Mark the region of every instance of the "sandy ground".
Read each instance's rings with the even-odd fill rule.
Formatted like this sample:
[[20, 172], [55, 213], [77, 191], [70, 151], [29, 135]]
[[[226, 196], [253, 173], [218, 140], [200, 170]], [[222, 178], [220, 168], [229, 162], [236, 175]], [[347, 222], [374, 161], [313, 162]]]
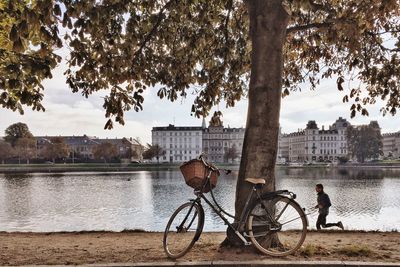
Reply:
[[[108, 232], [52, 233], [8, 233], [0, 232], [0, 265], [55, 264], [76, 264], [137, 262], [150, 262], [171, 261], [165, 256], [162, 245], [162, 233], [120, 232], [122, 233]], [[203, 233], [200, 239], [194, 246], [190, 252], [177, 261], [244, 260], [291, 260], [295, 261], [302, 260], [339, 260], [385, 262], [393, 262], [400, 263], [400, 232], [389, 232], [383, 233], [371, 232], [327, 231], [325, 232], [309, 232], [301, 250], [294, 255], [282, 258], [273, 258], [258, 254], [251, 248], [245, 250], [236, 248], [220, 248], [219, 245], [225, 237], [225, 233]]]

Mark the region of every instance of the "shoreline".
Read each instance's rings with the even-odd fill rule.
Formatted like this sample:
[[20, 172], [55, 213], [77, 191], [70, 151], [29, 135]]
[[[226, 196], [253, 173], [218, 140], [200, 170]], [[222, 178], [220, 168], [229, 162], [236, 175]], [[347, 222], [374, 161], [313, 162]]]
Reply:
[[[95, 163], [91, 164], [87, 163], [79, 163], [75, 164], [9, 164], [0, 165], [0, 173], [8, 174], [9, 173], [52, 173], [75, 172], [118, 172], [143, 171], [166, 170], [175, 170], [179, 171], [180, 164], [175, 163], [145, 164], [101, 164]], [[358, 164], [330, 165], [330, 166], [319, 164], [300, 166], [280, 165], [276, 165], [276, 169], [365, 169], [392, 169], [396, 170], [400, 169], [400, 163], [374, 164], [370, 164]], [[218, 164], [215, 166], [222, 168], [228, 168], [236, 171], [240, 168], [238, 164]]]
[[98, 231], [94, 232], [34, 233], [8, 233], [0, 232], [0, 238], [1, 242], [0, 265], [72, 265], [93, 264], [126, 263], [134, 264], [145, 263], [151, 266], [156, 263], [165, 262], [169, 264], [174, 263], [216, 261], [227, 261], [239, 263], [245, 261], [289, 261], [294, 263], [300, 261], [314, 262], [319, 261], [379, 262], [400, 264], [400, 232], [362, 232], [326, 230], [327, 231], [308, 231], [305, 241], [301, 249], [293, 255], [279, 258], [271, 257], [259, 254], [251, 246], [244, 248], [221, 248], [220, 245], [227, 235], [223, 232], [204, 232], [189, 252], [183, 257], [175, 261], [168, 259], [164, 252], [162, 244], [163, 232], [142, 232], [132, 231], [118, 232]]

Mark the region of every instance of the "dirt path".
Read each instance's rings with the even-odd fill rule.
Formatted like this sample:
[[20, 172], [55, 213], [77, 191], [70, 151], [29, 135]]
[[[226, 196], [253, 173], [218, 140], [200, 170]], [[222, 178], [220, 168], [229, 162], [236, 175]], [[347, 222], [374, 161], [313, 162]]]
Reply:
[[[162, 246], [162, 233], [149, 233], [127, 232], [118, 233], [110, 232], [57, 233], [40, 234], [36, 233], [0, 233], [0, 265], [82, 264], [99, 263], [144, 262], [169, 261], [165, 256]], [[396, 232], [379, 233], [373, 232], [342, 232], [331, 231], [327, 232], [309, 232], [302, 249], [295, 255], [272, 260], [322, 260], [326, 261], [333, 260], [367, 261], [378, 262], [393, 262], [400, 263], [400, 233]], [[220, 250], [219, 245], [225, 237], [225, 233], [203, 233], [199, 241], [190, 252], [178, 261], [242, 260], [258, 260], [270, 258], [266, 256], [260, 255], [251, 250], [230, 249], [224, 248]]]

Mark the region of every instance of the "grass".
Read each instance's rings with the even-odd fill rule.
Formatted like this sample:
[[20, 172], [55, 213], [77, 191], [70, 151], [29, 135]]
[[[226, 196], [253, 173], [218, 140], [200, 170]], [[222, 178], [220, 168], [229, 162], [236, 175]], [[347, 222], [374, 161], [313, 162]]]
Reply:
[[311, 257], [314, 256], [315, 252], [316, 252], [316, 248], [315, 246], [311, 244], [308, 244], [302, 249], [301, 254], [307, 257]]
[[311, 257], [317, 255], [322, 255], [327, 256], [325, 255], [330, 255], [331, 253], [329, 250], [322, 246], [318, 245], [310, 244], [305, 245], [307, 246], [302, 247], [301, 251], [300, 249], [300, 254], [306, 257]]
[[373, 253], [371, 249], [368, 246], [364, 245], [350, 245], [348, 246], [342, 247], [337, 249], [336, 251], [337, 253], [352, 257], [364, 256], [365, 257], [371, 256]]

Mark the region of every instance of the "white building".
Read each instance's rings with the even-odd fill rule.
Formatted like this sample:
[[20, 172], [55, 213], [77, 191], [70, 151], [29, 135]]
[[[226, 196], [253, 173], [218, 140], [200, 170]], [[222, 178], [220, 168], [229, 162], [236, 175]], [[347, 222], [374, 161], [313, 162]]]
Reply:
[[297, 162], [328, 161], [326, 160], [335, 161], [339, 157], [343, 157], [348, 155], [347, 141], [346, 136], [346, 130], [350, 123], [345, 119], [339, 117], [329, 128], [328, 130], [325, 130], [323, 125], [320, 130], [315, 121], [309, 121], [304, 130], [298, 130], [298, 132], [287, 134], [280, 134], [278, 145], [279, 148], [278, 157], [284, 158], [292, 162]]
[[387, 157], [395, 159], [400, 158], [400, 131], [399, 131], [395, 133], [390, 133], [382, 134], [383, 150], [384, 157]]
[[[220, 119], [216, 120], [207, 127], [204, 120], [202, 127], [175, 127], [173, 124], [166, 127], [154, 127], [152, 131], [152, 143], [160, 145], [166, 153], [160, 158], [160, 162], [183, 162], [199, 156], [204, 150], [209, 161], [217, 163], [228, 162], [226, 158], [226, 152], [235, 145], [238, 155], [235, 161], [239, 163], [243, 145], [245, 130], [244, 128], [224, 128]], [[291, 162], [308, 162], [335, 161], [340, 157], [348, 157], [349, 153], [346, 135], [347, 127], [351, 125], [346, 119], [340, 117], [326, 130], [323, 125], [321, 130], [315, 121], [309, 121], [304, 129], [300, 129], [296, 132], [288, 134], [279, 133], [277, 163]], [[394, 134], [384, 135], [384, 150], [386, 156], [390, 151], [395, 157], [399, 157], [400, 147], [400, 132]]]
[[210, 121], [209, 128], [203, 128], [203, 150], [207, 156], [207, 159], [212, 162], [221, 163], [231, 161], [226, 158], [226, 154], [230, 148], [235, 148], [238, 157], [233, 160], [235, 162], [240, 162], [241, 155], [243, 144], [245, 128], [223, 128], [222, 122], [217, 125], [212, 125]]
[[229, 162], [228, 161], [225, 155], [230, 148], [235, 147], [238, 157], [234, 159], [234, 162], [239, 162], [242, 150], [245, 128], [224, 128], [221, 121], [213, 124], [210, 121], [210, 126], [207, 127], [204, 119], [201, 127], [178, 127], [171, 125], [164, 127], [153, 127], [152, 132], [152, 144], [154, 145], [158, 144], [166, 153], [159, 158], [159, 162], [184, 162], [197, 157], [203, 152], [205, 152], [206, 157], [210, 162], [218, 163]]
[[153, 127], [152, 132], [152, 144], [154, 145], [158, 144], [165, 152], [165, 154], [159, 158], [159, 162], [184, 162], [197, 157], [201, 154], [202, 150], [202, 127], [196, 127], [188, 126], [178, 127], [171, 125], [164, 127]]

